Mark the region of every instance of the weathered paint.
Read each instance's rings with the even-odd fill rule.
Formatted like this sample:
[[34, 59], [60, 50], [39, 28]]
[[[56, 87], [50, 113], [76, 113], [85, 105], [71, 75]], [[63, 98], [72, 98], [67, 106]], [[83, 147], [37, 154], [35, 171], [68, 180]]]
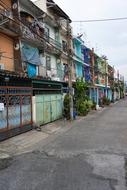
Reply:
[[[13, 94], [1, 94], [0, 96], [0, 100], [4, 105], [4, 110], [2, 111], [0, 111], [0, 130], [4, 129], [5, 131], [16, 128], [22, 128], [26, 125], [31, 125], [32, 123], [32, 110], [31, 99], [31, 95], [29, 94], [30, 95], [17, 94], [19, 95]], [[5, 90], [7, 89], [3, 88], [3, 92]], [[19, 87], [18, 89], [20, 89]], [[11, 88], [10, 89], [11, 91]]]
[[85, 46], [83, 45], [82, 44], [82, 49], [83, 59], [84, 63], [83, 64], [83, 78], [86, 80], [84, 81], [90, 82], [91, 77], [90, 76], [90, 52], [91, 50]]
[[57, 101], [57, 96], [55, 95], [53, 96], [51, 96], [51, 121], [52, 121], [56, 120], [57, 116], [57, 112], [58, 114], [57, 109], [57, 103], [56, 99]]
[[[6, 7], [11, 8], [11, 0], [4, 0], [4, 3], [2, 3], [6, 5]], [[2, 8], [4, 7], [0, 5], [0, 8]]]
[[34, 122], [40, 125], [42, 125], [56, 120], [62, 117], [62, 112], [63, 106], [62, 102], [63, 98], [62, 100], [62, 95], [57, 95], [58, 94], [54, 95], [37, 95], [34, 97], [33, 98], [33, 105], [34, 103], [33, 110], [33, 114]]
[[18, 104], [13, 106], [9, 106], [8, 111], [8, 115], [9, 121], [8, 119], [9, 125], [10, 128], [14, 128], [20, 126], [20, 101], [18, 106]]
[[82, 42], [80, 38], [76, 37], [74, 37], [73, 40], [74, 54], [74, 58], [73, 56], [75, 66], [76, 74], [76, 78], [83, 77], [83, 72], [82, 68], [83, 62], [83, 56], [81, 46], [82, 46]]
[[[45, 95], [43, 96], [44, 100], [44, 102], [43, 103], [45, 104], [43, 104], [44, 108], [43, 112], [44, 116], [43, 120], [44, 118], [43, 122], [46, 123], [50, 122], [51, 120], [51, 114], [52, 116], [51, 107], [51, 96], [49, 95]], [[39, 111], [38, 109], [37, 112]]]
[[0, 51], [3, 52], [3, 56], [5, 57], [1, 57], [0, 62], [0, 64], [4, 65], [3, 68], [5, 70], [14, 71], [14, 53], [13, 44], [13, 40], [7, 36], [1, 33], [0, 34]]
[[93, 87], [94, 88], [90, 88], [90, 99], [96, 103], [98, 104], [98, 89]]
[[63, 102], [62, 95], [57, 95], [57, 99], [56, 104], [57, 102], [56, 106], [57, 104], [57, 119], [61, 118], [63, 113]]
[[7, 118], [6, 112], [7, 114], [7, 108], [5, 107], [3, 111], [0, 111], [0, 129], [5, 129], [7, 126], [7, 121], [6, 116]]
[[28, 105], [22, 105], [22, 125], [26, 125], [30, 122], [31, 118], [31, 105], [30, 104]]
[[112, 91], [113, 90], [109, 89], [107, 91], [107, 97], [111, 102], [112, 100]]
[[75, 62], [76, 68], [76, 78], [78, 78], [83, 76], [82, 67], [82, 63], [76, 62]]
[[99, 99], [103, 97], [105, 95], [104, 91], [104, 87], [99, 87]]
[[37, 6], [45, 12], [47, 12], [46, 0], [36, 0], [35, 3]]

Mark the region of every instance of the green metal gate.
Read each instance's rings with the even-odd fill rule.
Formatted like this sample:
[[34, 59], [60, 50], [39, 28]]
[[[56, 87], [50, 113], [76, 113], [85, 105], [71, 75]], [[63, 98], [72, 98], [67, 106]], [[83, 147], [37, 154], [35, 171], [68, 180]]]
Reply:
[[35, 105], [36, 113], [35, 111], [36, 117], [35, 115], [36, 121], [36, 123], [40, 124], [40, 125], [48, 123], [56, 120], [61, 118], [62, 117], [63, 103], [62, 95], [58, 94], [54, 95], [36, 95], [35, 98]]

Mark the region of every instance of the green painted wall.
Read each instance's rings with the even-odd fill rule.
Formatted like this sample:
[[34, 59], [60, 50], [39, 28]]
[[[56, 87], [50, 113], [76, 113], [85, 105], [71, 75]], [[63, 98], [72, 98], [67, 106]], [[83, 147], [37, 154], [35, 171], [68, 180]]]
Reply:
[[57, 95], [36, 95], [35, 98], [35, 110], [36, 108], [35, 115], [35, 119], [36, 123], [40, 124], [40, 125], [48, 123], [56, 120], [61, 118], [62, 116], [63, 104], [63, 100], [62, 95], [61, 95], [55, 94]]

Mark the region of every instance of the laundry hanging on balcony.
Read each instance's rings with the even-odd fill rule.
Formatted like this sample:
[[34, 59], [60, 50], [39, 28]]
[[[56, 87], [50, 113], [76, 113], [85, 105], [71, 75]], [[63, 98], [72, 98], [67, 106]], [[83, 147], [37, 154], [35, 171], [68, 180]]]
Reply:
[[40, 65], [41, 63], [41, 62], [38, 49], [30, 46], [27, 44], [23, 43], [22, 46], [22, 58], [23, 62], [28, 63], [35, 65]]
[[28, 77], [35, 77], [36, 75], [36, 66], [40, 65], [41, 63], [41, 62], [38, 49], [30, 46], [27, 44], [22, 44], [22, 58], [23, 62], [27, 64], [27, 71]]

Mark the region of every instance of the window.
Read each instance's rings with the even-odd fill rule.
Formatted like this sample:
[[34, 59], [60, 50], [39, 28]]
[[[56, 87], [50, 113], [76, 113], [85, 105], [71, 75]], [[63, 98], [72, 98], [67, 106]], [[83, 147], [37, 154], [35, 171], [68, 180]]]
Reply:
[[55, 34], [55, 39], [58, 43], [59, 41], [59, 31], [60, 30], [56, 29]]
[[45, 27], [45, 39], [49, 41], [49, 32], [50, 32], [48, 27]]
[[46, 68], [47, 70], [51, 70], [51, 57], [50, 56], [46, 56]]
[[62, 47], [64, 52], [67, 52], [67, 42], [63, 40], [62, 41]]

